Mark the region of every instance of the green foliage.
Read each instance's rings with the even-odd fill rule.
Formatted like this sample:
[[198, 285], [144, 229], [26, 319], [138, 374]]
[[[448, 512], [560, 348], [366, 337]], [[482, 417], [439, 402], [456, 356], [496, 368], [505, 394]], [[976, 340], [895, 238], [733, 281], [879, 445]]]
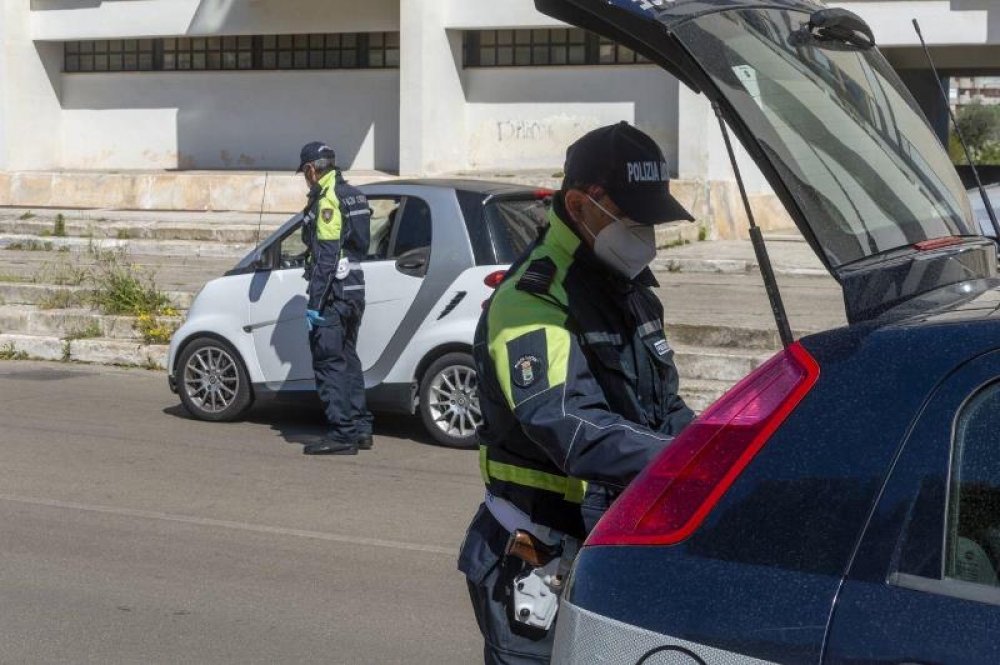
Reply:
[[70, 332], [65, 338], [65, 340], [70, 341], [84, 339], [99, 338], [104, 334], [99, 321], [92, 321], [87, 327]]
[[704, 241], [707, 239], [708, 231], [707, 227], [703, 226], [699, 226], [698, 237], [698, 241]]
[[37, 304], [38, 308], [43, 310], [62, 309], [67, 309], [79, 306], [85, 304], [88, 294], [66, 289], [59, 289], [44, 295], [38, 299]]
[[[974, 162], [978, 164], [1000, 164], [1000, 107], [983, 105], [978, 102], [961, 108], [956, 117], [956, 124], [965, 139]], [[950, 134], [948, 150], [953, 162], [957, 164], [968, 164], [965, 153], [958, 138], [957, 131]]]
[[30, 211], [27, 211], [17, 218], [22, 221], [26, 221], [31, 219], [36, 216]]
[[25, 352], [17, 350], [13, 343], [14, 342], [9, 342], [0, 347], [0, 360], [27, 360], [30, 356]]
[[53, 247], [52, 243], [47, 241], [43, 242], [32, 239], [27, 240], [11, 242], [6, 249], [13, 251], [52, 251]]
[[116, 234], [116, 238], [120, 240], [126, 240], [130, 239], [131, 235], [128, 229], [123, 228], [118, 230]]
[[95, 259], [95, 265], [91, 280], [94, 286], [92, 302], [104, 314], [139, 316], [146, 315], [155, 316], [171, 309], [171, 302], [168, 296], [159, 289], [152, 274], [144, 274], [140, 267], [130, 262], [122, 251], [108, 251], [92, 245], [89, 251]]
[[56, 215], [54, 223], [54, 227], [52, 233], [53, 236], [60, 237], [66, 237], [66, 230], [65, 219], [63, 215], [60, 213]]

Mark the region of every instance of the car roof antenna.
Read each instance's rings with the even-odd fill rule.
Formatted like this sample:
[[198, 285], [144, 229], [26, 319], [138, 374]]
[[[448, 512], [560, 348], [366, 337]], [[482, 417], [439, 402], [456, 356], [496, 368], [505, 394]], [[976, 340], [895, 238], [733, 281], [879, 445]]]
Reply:
[[266, 198], [266, 193], [268, 177], [268, 172], [265, 171], [263, 190], [261, 203], [259, 213], [258, 225], [255, 244], [255, 247], [260, 244], [260, 239], [263, 215]]
[[977, 186], [996, 235], [995, 240], [1000, 244], [1000, 224], [997, 219], [996, 214], [982, 183], [976, 166], [973, 161], [970, 150], [951, 106], [949, 96], [945, 90], [929, 50], [924, 39], [917, 19], [913, 19], [912, 22], [931, 70], [937, 83], [957, 136], [963, 148], [968, 163], [971, 168]]
[[755, 220], [736, 158], [722, 113], [718, 103], [713, 101], [712, 106], [719, 122], [725, 144], [733, 169], [750, 226], [750, 237], [782, 343], [785, 348], [791, 345], [794, 340], [775, 276], [760, 229], [756, 224]]

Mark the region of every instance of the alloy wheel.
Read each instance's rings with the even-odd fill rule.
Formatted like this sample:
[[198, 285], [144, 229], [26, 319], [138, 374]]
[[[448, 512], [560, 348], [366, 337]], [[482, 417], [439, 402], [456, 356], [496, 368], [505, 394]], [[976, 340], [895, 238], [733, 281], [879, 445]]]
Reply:
[[235, 360], [226, 350], [213, 346], [207, 346], [196, 351], [189, 359], [184, 368], [183, 384], [188, 397], [200, 408], [209, 413], [219, 413], [228, 408], [236, 398], [240, 380], [239, 372]]
[[443, 432], [451, 436], [464, 438], [473, 434], [482, 422], [482, 415], [479, 402], [477, 374], [474, 369], [460, 365], [452, 365], [444, 368], [434, 376], [430, 386], [431, 398], [428, 405], [435, 425]]

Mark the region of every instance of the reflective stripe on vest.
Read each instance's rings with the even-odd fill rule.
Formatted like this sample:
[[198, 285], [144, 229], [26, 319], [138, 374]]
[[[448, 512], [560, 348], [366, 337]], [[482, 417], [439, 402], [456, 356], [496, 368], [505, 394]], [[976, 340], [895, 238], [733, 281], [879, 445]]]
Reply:
[[492, 479], [516, 484], [545, 491], [561, 494], [566, 501], [574, 503], [582, 503], [587, 487], [586, 481], [574, 478], [544, 472], [488, 460], [488, 446], [480, 446], [480, 469], [483, 480], [488, 487]]

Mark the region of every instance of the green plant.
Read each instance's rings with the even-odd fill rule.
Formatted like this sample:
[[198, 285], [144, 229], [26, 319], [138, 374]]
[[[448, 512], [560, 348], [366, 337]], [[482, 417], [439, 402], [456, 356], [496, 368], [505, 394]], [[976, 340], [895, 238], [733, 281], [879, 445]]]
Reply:
[[4, 273], [0, 273], [0, 283], [21, 283], [30, 281], [30, 279], [24, 276], [12, 274]]
[[99, 321], [92, 321], [87, 327], [70, 332], [65, 338], [66, 341], [70, 341], [82, 339], [86, 339], [99, 338], [104, 334]]
[[698, 241], [704, 241], [707, 239], [708, 231], [707, 227], [703, 226], [699, 226], [698, 237]]
[[131, 235], [128, 229], [123, 228], [118, 230], [116, 234], [116, 238], [120, 240], [126, 240], [130, 239]]
[[30, 357], [27, 353], [16, 349], [13, 342], [9, 342], [0, 347], [0, 360], [26, 360]]
[[43, 284], [50, 284], [60, 286], [79, 286], [85, 283], [91, 272], [86, 268], [72, 264], [63, 259], [45, 263], [36, 271], [32, 281]]
[[[143, 314], [138, 317], [134, 325], [135, 329], [141, 336], [145, 344], [168, 344], [173, 334], [177, 330], [178, 326], [177, 322], [167, 320], [165, 321], [156, 316], [148, 314]], [[176, 316], [175, 310], [168, 310], [164, 312], [164, 316]]]
[[63, 345], [61, 361], [64, 362], [69, 362], [72, 358], [71, 341], [67, 339], [63, 341]]
[[7, 245], [7, 249], [13, 251], [50, 251], [53, 249], [53, 245], [50, 241], [42, 242], [31, 239], [30, 240], [18, 241], [13, 242]]
[[30, 211], [27, 211], [17, 218], [20, 219], [18, 220], [24, 221], [32, 219], [32, 218], [36, 216]]
[[66, 237], [66, 229], [65, 220], [64, 216], [60, 213], [58, 213], [55, 218], [53, 232], [52, 230], [52, 235], [58, 237]]
[[79, 292], [66, 289], [59, 289], [44, 295], [38, 299], [37, 304], [38, 308], [43, 310], [62, 309], [69, 309], [80, 305], [84, 303], [86, 299], [86, 295]]
[[95, 266], [90, 278], [95, 288], [91, 297], [94, 305], [104, 313], [138, 316], [147, 315], [154, 316], [163, 314], [171, 308], [171, 302], [168, 296], [159, 289], [152, 274], [142, 274], [140, 268], [129, 261], [123, 251], [104, 250], [92, 244], [89, 251], [95, 259]]

